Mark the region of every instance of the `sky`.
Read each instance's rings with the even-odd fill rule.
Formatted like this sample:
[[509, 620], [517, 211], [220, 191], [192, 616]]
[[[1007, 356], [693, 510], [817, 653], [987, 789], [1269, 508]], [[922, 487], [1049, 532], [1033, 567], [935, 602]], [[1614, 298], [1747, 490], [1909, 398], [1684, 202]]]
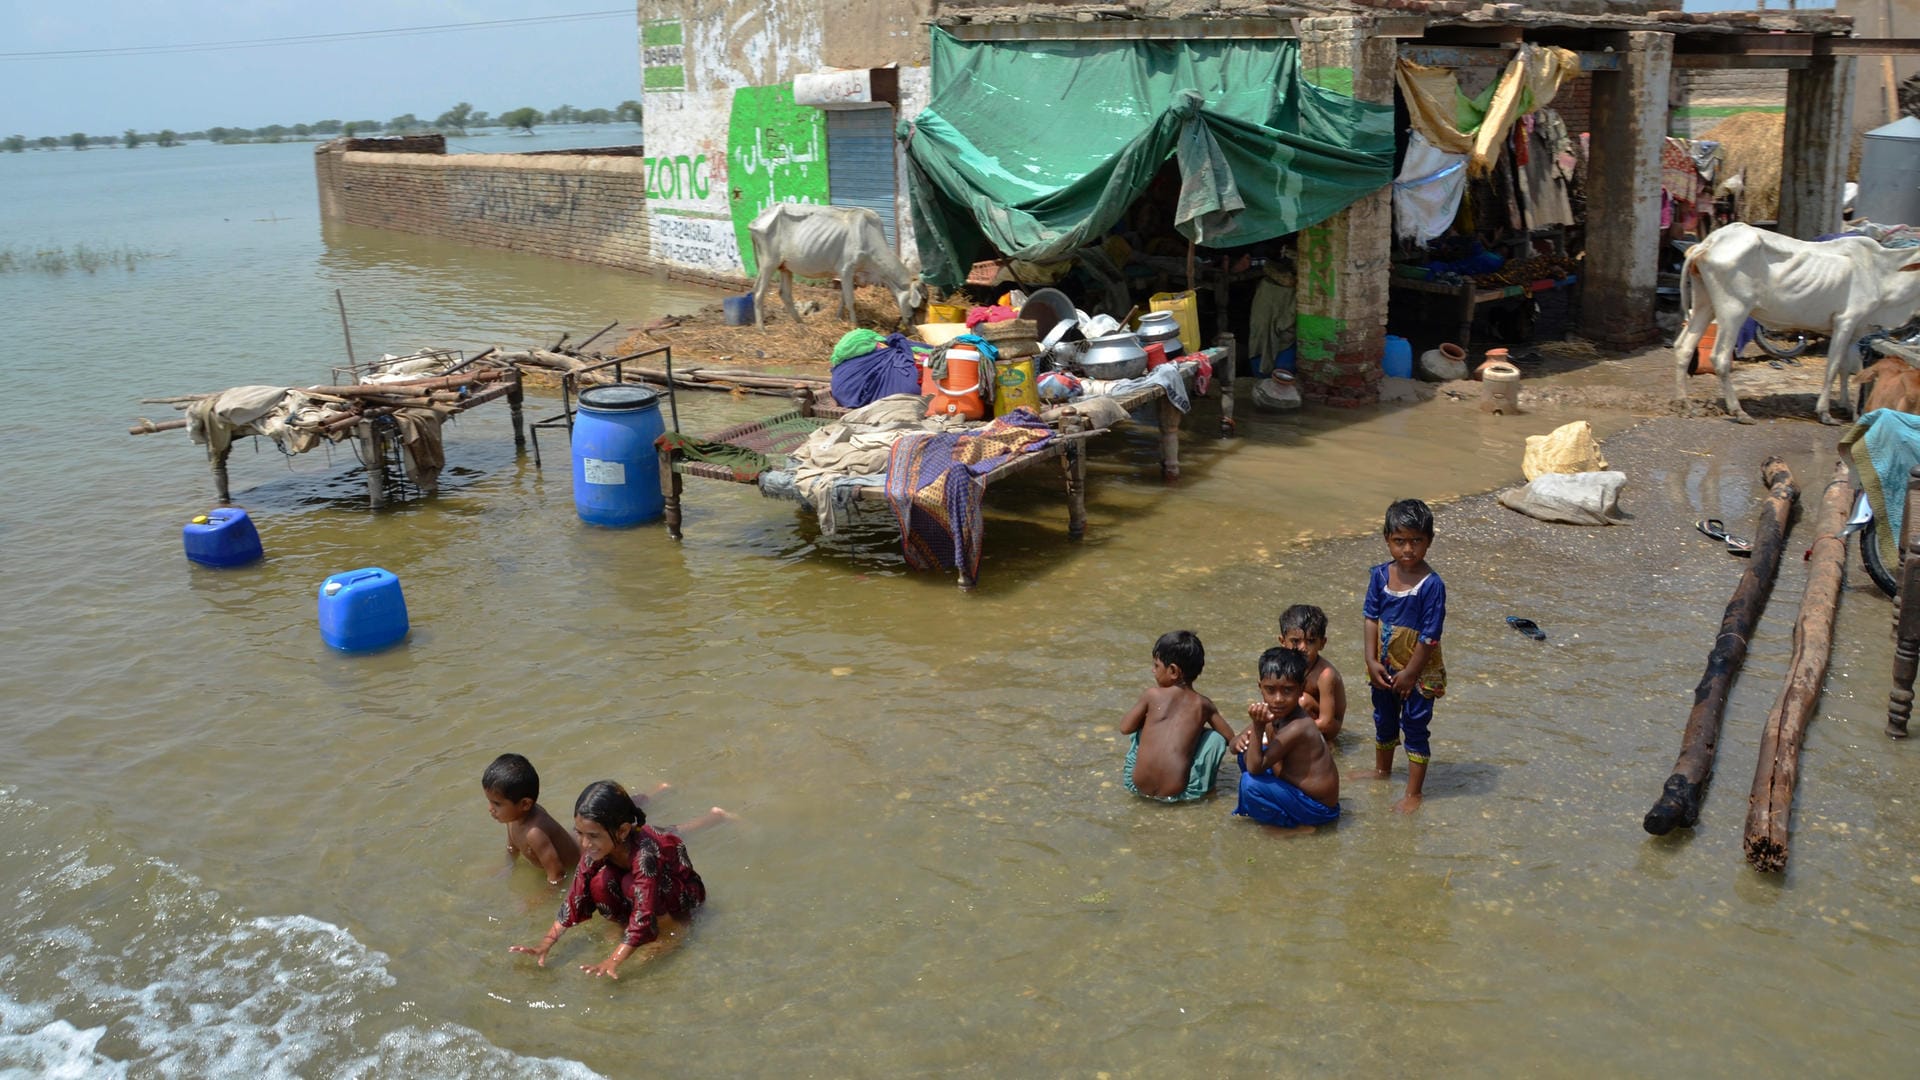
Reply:
[[[0, 136], [173, 131], [339, 120], [388, 119], [410, 112], [430, 121], [461, 100], [495, 115], [521, 106], [607, 108], [640, 96], [636, 4], [624, 0], [0, 0]], [[354, 37], [314, 42], [110, 55], [44, 56], [36, 54], [183, 46], [595, 13], [612, 13], [573, 21], [531, 22], [394, 36]]]

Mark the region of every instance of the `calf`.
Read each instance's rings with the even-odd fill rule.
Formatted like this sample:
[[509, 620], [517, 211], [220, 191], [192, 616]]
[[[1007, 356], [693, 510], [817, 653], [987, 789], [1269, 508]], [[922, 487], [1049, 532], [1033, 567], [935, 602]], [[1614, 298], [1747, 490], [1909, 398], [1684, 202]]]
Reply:
[[1903, 412], [1920, 414], [1920, 371], [1898, 357], [1883, 357], [1864, 371], [1857, 380], [1862, 387], [1872, 386], [1860, 410], [1862, 414], [1884, 408]]
[[754, 293], [756, 327], [762, 327], [766, 296], [776, 273], [780, 276], [780, 294], [796, 323], [801, 317], [791, 295], [792, 276], [839, 279], [844, 309], [848, 321], [857, 322], [854, 304], [856, 278], [888, 287], [895, 295], [902, 323], [909, 323], [925, 296], [917, 275], [896, 257], [886, 241], [880, 216], [870, 208], [778, 203], [759, 213], [748, 228], [758, 272]]
[[1801, 241], [1737, 223], [1718, 230], [1688, 251], [1681, 275], [1681, 306], [1689, 318], [1675, 345], [1677, 398], [1687, 399], [1687, 375], [1701, 337], [1711, 322], [1721, 326], [1711, 356], [1729, 412], [1735, 421], [1751, 423], [1731, 385], [1730, 368], [1738, 330], [1750, 316], [1769, 329], [1820, 332], [1831, 338], [1817, 412], [1821, 423], [1836, 423], [1828, 408], [1835, 389], [1844, 408], [1855, 343], [1870, 329], [1904, 325], [1920, 305], [1920, 250], [1887, 248], [1866, 237], [1845, 237], [1818, 243]]

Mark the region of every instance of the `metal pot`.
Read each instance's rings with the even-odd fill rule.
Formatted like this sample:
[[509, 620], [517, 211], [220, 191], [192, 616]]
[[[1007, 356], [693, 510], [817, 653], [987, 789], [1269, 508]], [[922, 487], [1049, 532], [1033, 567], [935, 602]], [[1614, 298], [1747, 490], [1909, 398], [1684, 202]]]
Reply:
[[1089, 345], [1087, 351], [1080, 361], [1081, 368], [1091, 379], [1112, 380], [1135, 378], [1144, 374], [1147, 366], [1147, 354], [1136, 336], [1130, 333], [1119, 333], [1096, 338]]
[[1164, 311], [1148, 313], [1140, 317], [1137, 332], [1138, 339], [1143, 346], [1157, 343], [1162, 344], [1169, 358], [1184, 350], [1180, 338], [1180, 329], [1175, 313]]

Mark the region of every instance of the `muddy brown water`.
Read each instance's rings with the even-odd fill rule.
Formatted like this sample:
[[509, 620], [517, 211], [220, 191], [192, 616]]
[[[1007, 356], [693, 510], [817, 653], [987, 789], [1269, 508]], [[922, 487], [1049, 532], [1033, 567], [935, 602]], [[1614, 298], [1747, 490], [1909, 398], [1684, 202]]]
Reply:
[[[1694, 834], [1653, 841], [1638, 826], [1668, 770], [1707, 647], [1742, 565], [1690, 529], [1704, 515], [1750, 530], [1763, 455], [1786, 454], [1812, 503], [1831, 463], [1832, 432], [1807, 423], [1653, 420], [1608, 441], [1634, 522], [1604, 531], [1538, 525], [1473, 494], [1517, 479], [1520, 441], [1576, 415], [1485, 416], [1463, 402], [1246, 420], [1239, 441], [1215, 441], [1203, 403], [1182, 443], [1186, 479], [1162, 486], [1150, 428], [1105, 440], [1091, 453], [1088, 539], [1073, 546], [1052, 479], [1033, 474], [990, 492], [983, 588], [964, 596], [943, 576], [906, 574], [883, 516], [824, 540], [807, 515], [741, 487], [690, 482], [686, 539], [580, 526], [559, 451], [541, 473], [513, 450], [504, 412], [470, 415], [449, 432], [449, 486], [438, 499], [367, 515], [350, 459], [236, 453], [235, 493], [258, 517], [269, 558], [242, 572], [194, 570], [180, 560], [178, 527], [211, 490], [197, 451], [120, 436], [133, 397], [196, 388], [212, 372], [300, 379], [307, 364], [176, 349], [114, 387], [29, 352], [22, 387], [77, 403], [60, 419], [9, 404], [0, 636], [7, 753], [0, 761], [0, 881], [17, 900], [0, 921], [0, 1064], [32, 1074], [553, 1075], [1375, 1073], [1413, 1068], [1563, 1075], [1666, 1070], [1900, 1072], [1920, 1023], [1907, 999], [1919, 953], [1912, 750], [1882, 737], [1889, 606], [1853, 573], [1843, 604], [1832, 677], [1809, 740], [1788, 874], [1767, 880], [1744, 868], [1738, 841], [1760, 722], [1778, 687], [1805, 565], [1790, 558], [1729, 711], [1719, 771]], [[1360, 598], [1385, 503], [1407, 493], [1441, 502], [1433, 562], [1450, 584], [1449, 695], [1439, 706], [1428, 804], [1411, 820], [1387, 812], [1401, 784], [1347, 784], [1339, 826], [1289, 842], [1230, 818], [1231, 780], [1206, 804], [1169, 809], [1124, 795], [1116, 721], [1146, 683], [1152, 638], [1184, 625], [1209, 646], [1201, 688], [1239, 715], [1282, 606], [1314, 601], [1333, 616], [1331, 655], [1354, 679]], [[722, 803], [744, 820], [689, 839], [712, 898], [683, 945], [606, 984], [574, 970], [612, 948], [604, 923], [573, 930], [544, 971], [505, 951], [544, 932], [558, 898], [528, 867], [508, 874], [476, 781], [487, 760], [508, 748], [533, 757], [557, 810], [591, 779], [673, 783], [654, 816], [671, 823]], [[587, 309], [541, 291], [550, 263], [352, 233], [328, 237], [314, 272], [385, 289], [369, 327], [473, 325], [504, 335], [523, 321], [597, 328]], [[400, 573], [416, 628], [405, 646], [367, 658], [329, 653], [314, 629], [314, 587], [327, 573], [374, 563]], [[71, 327], [108, 286], [192, 298], [197, 277], [89, 286], [0, 281], [0, 291]], [[758, 415], [765, 401], [681, 396], [689, 428]], [[1357, 702], [1337, 758], [1349, 770], [1371, 757]], [[633, 280], [567, 273], [570, 289], [611, 298]], [[1541, 645], [1508, 630], [1505, 614], [1532, 616], [1551, 636]], [[331, 310], [316, 302], [305, 339], [322, 356]], [[372, 349], [407, 336], [369, 328]]]

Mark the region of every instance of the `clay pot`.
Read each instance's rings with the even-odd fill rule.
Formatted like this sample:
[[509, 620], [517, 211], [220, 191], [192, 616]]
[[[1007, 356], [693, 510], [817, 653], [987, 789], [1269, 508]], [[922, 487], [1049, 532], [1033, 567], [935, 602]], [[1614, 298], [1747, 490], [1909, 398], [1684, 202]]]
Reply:
[[1483, 360], [1474, 370], [1474, 378], [1483, 380], [1487, 369], [1496, 364], [1509, 364], [1509, 350], [1502, 348], [1489, 349]]
[[1446, 343], [1423, 354], [1419, 361], [1419, 372], [1428, 379], [1442, 382], [1468, 378], [1469, 373], [1465, 361], [1465, 351], [1456, 345]]

